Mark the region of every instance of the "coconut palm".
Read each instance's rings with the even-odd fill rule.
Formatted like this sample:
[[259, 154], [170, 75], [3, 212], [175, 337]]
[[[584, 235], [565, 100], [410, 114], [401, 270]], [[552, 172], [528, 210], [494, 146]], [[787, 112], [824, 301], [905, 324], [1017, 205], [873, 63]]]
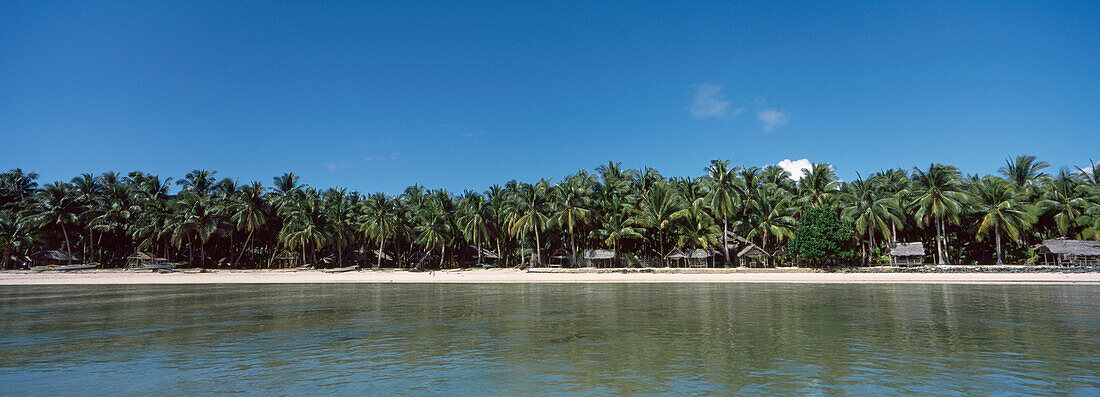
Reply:
[[990, 231], [994, 233], [996, 249], [997, 264], [1003, 264], [1002, 246], [1001, 237], [1002, 232], [1014, 239], [1019, 238], [1022, 230], [1027, 228], [1038, 220], [1031, 207], [1021, 202], [1023, 192], [1018, 192], [1015, 184], [994, 176], [988, 176], [970, 185], [972, 202], [976, 212], [981, 218], [976, 235], [978, 241], [989, 235]]
[[376, 254], [376, 268], [381, 268], [381, 260], [385, 250], [385, 245], [388, 238], [394, 238], [403, 224], [398, 206], [398, 200], [381, 192], [370, 195], [362, 204], [362, 214], [360, 218], [360, 231], [368, 238], [378, 242], [378, 248]]
[[176, 183], [181, 186], [181, 192], [189, 192], [201, 197], [209, 195], [214, 187], [216, 182], [215, 175], [217, 171], [199, 170], [193, 170]]
[[926, 172], [915, 166], [913, 177], [913, 186], [915, 198], [911, 205], [915, 209], [914, 218], [925, 225], [933, 224], [936, 230], [937, 260], [939, 264], [947, 264], [949, 260], [945, 257], [944, 252], [947, 244], [943, 236], [944, 232], [944, 218], [957, 223], [967, 195], [959, 189], [961, 175], [955, 167], [938, 164], [931, 164]]
[[1066, 170], [1062, 170], [1058, 176], [1045, 181], [1045, 188], [1040, 200], [1037, 204], [1041, 211], [1052, 216], [1057, 232], [1063, 237], [1070, 237], [1074, 235], [1078, 220], [1088, 201], [1083, 194], [1083, 190], [1079, 188], [1078, 180]]
[[818, 163], [807, 169], [804, 176], [798, 182], [798, 188], [802, 195], [802, 203], [809, 206], [820, 207], [830, 200], [839, 189], [839, 185], [835, 170], [828, 164], [822, 163]]
[[482, 244], [491, 238], [495, 231], [494, 218], [488, 201], [481, 194], [467, 190], [459, 201], [458, 210], [458, 222], [459, 228], [465, 238], [473, 243], [477, 252], [477, 263], [482, 263]]
[[684, 207], [682, 200], [668, 183], [662, 181], [654, 184], [642, 197], [640, 205], [631, 219], [633, 223], [655, 233], [660, 255], [665, 255], [665, 234], [671, 230], [674, 223], [681, 216], [680, 212]]
[[318, 249], [328, 242], [330, 237], [326, 223], [326, 218], [322, 209], [322, 202], [319, 191], [309, 188], [296, 194], [289, 196], [279, 210], [284, 221], [283, 226], [279, 233], [279, 240], [289, 249], [297, 248], [302, 256], [303, 263], [307, 262], [307, 248]]
[[569, 234], [571, 255], [574, 261], [577, 259], [577, 251], [575, 235], [578, 228], [587, 224], [593, 211], [589, 208], [592, 191], [587, 184], [588, 174], [567, 177], [563, 183], [556, 185], [551, 190], [552, 199], [550, 203], [551, 211], [550, 225], [562, 228]]
[[747, 203], [745, 211], [748, 215], [747, 224], [750, 228], [747, 234], [747, 238], [761, 237], [761, 249], [767, 250], [769, 237], [775, 237], [777, 244], [781, 243], [784, 239], [793, 237], [793, 233], [796, 226], [795, 214], [796, 210], [790, 199], [783, 190], [776, 185], [768, 184], [756, 189], [752, 200]]
[[82, 211], [82, 209], [76, 200], [76, 196], [71, 185], [58, 182], [47, 185], [41, 190], [36, 193], [36, 203], [32, 219], [39, 227], [48, 227], [55, 226], [60, 228], [64, 239], [66, 253], [72, 254], [68, 230], [68, 226], [76, 224]]
[[541, 231], [545, 230], [550, 220], [549, 216], [550, 210], [548, 195], [549, 181], [544, 179], [534, 184], [521, 184], [517, 193], [509, 228], [509, 234], [525, 236], [533, 234], [535, 238], [535, 248], [536, 256], [541, 262]]
[[875, 230], [879, 231], [884, 237], [891, 235], [891, 227], [902, 222], [903, 215], [900, 204], [895, 197], [882, 192], [880, 187], [859, 177], [857, 180], [847, 185], [845, 190], [841, 195], [841, 201], [845, 204], [843, 215], [852, 219], [855, 230], [861, 234], [865, 233], [868, 239], [868, 249], [865, 256], [865, 261], [870, 261], [875, 245]]
[[238, 264], [249, 247], [255, 233], [266, 224], [270, 211], [264, 197], [266, 189], [260, 182], [254, 182], [241, 188], [239, 194], [234, 196], [234, 201], [228, 208], [231, 213], [230, 220], [238, 231], [247, 233], [244, 245], [233, 264]]
[[998, 170], [1011, 183], [1015, 185], [1019, 192], [1031, 197], [1035, 190], [1035, 188], [1047, 175], [1041, 171], [1049, 167], [1049, 163], [1038, 160], [1035, 156], [1025, 155], [1021, 155], [1011, 159], [1006, 159], [1006, 165]]
[[729, 217], [733, 215], [740, 203], [740, 198], [737, 194], [736, 187], [738, 183], [735, 176], [736, 168], [731, 168], [728, 160], [712, 160], [710, 166], [706, 168], [706, 176], [710, 191], [707, 202], [712, 211], [722, 219], [722, 237], [723, 247], [722, 252], [726, 266], [730, 265], [729, 252], [724, 248], [729, 246], [728, 242], [729, 226]]
[[199, 241], [200, 255], [200, 266], [205, 265], [206, 261], [206, 244], [218, 228], [219, 221], [216, 215], [216, 209], [211, 207], [209, 197], [200, 196], [196, 194], [184, 194], [174, 203], [165, 226], [170, 236], [171, 242], [178, 250], [186, 241], [190, 253], [195, 240]]

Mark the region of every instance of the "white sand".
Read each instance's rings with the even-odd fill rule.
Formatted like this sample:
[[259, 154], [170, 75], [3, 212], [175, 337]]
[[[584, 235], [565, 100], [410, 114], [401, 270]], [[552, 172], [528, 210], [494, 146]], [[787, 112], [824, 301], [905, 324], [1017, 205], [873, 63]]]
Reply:
[[318, 271], [244, 270], [223, 270], [200, 273], [187, 271], [163, 274], [139, 271], [103, 270], [72, 272], [68, 273], [13, 271], [0, 272], [0, 285], [139, 284], [296, 283], [640, 283], [663, 282], [776, 283], [925, 283], [948, 284], [1085, 284], [1100, 285], [1100, 273], [845, 273], [832, 273], [806, 270], [786, 271], [728, 271], [712, 271], [701, 273], [668, 273], [567, 272], [533, 273], [512, 269], [490, 269], [486, 270], [453, 270], [429, 272], [415, 272], [388, 270], [380, 271], [367, 270], [344, 273], [325, 273]]

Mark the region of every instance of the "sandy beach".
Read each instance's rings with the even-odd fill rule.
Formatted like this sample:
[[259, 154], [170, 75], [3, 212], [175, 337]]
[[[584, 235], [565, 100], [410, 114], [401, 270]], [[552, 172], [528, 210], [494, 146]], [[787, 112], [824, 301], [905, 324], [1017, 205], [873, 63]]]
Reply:
[[825, 272], [802, 269], [787, 271], [761, 271], [726, 269], [713, 269], [709, 271], [675, 272], [640, 272], [584, 271], [530, 272], [514, 269], [480, 269], [476, 270], [451, 270], [428, 272], [412, 272], [400, 270], [370, 271], [366, 270], [343, 273], [324, 273], [319, 271], [245, 270], [183, 271], [163, 274], [142, 271], [98, 270], [63, 273], [47, 272], [10, 271], [0, 272], [0, 285], [184, 284], [277, 284], [300, 283], [653, 283], [660, 282], [683, 283], [931, 283], [954, 284], [1091, 284], [1100, 285], [1100, 273], [1001, 273], [993, 272], [971, 273], [901, 273]]

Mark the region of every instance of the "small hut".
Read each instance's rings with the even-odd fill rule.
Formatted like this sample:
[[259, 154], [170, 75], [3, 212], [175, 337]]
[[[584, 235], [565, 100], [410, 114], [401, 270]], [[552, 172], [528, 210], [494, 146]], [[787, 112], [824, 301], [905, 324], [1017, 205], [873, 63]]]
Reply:
[[679, 267], [683, 266], [685, 261], [687, 257], [683, 251], [678, 248], [674, 248], [663, 256], [667, 267]]
[[717, 250], [711, 249], [696, 248], [683, 251], [684, 261], [687, 267], [700, 268], [713, 267], [715, 264], [720, 254]]
[[922, 242], [907, 242], [905, 243], [890, 243], [888, 246], [892, 265], [899, 266], [903, 266], [922, 265], [923, 259], [925, 252]]
[[278, 268], [292, 268], [298, 266], [301, 261], [301, 258], [288, 250], [283, 250], [276, 256], [272, 259], [271, 266]]
[[739, 252], [737, 254], [738, 261], [741, 266], [753, 267], [760, 266], [767, 266], [767, 261], [770, 256], [766, 251], [752, 243], [749, 243], [746, 247]]
[[74, 254], [59, 250], [46, 250], [38, 256], [39, 264], [45, 264], [49, 265], [54, 264], [71, 264], [75, 262], [79, 262], [80, 258]]
[[489, 261], [494, 262], [500, 259], [496, 253], [483, 247], [479, 247], [472, 245], [467, 245], [461, 252], [462, 263], [478, 265], [479, 260], [483, 262]]
[[126, 269], [143, 269], [145, 265], [149, 265], [160, 262], [166, 262], [168, 258], [161, 258], [147, 252], [137, 251], [126, 257]]
[[570, 252], [563, 248], [559, 248], [552, 253], [549, 258], [548, 267], [557, 268], [569, 267], [573, 267], [573, 258]]
[[771, 254], [773, 262], [777, 266], [783, 264], [788, 264], [790, 255], [788, 249], [784, 246], [778, 249]]
[[1069, 266], [1096, 266], [1100, 265], [1100, 241], [1075, 240], [1061, 239], [1044, 240], [1037, 248], [1036, 251], [1041, 257], [1040, 263], [1046, 265]]
[[583, 252], [583, 259], [587, 266], [594, 267], [614, 267], [616, 260], [616, 254], [615, 250], [609, 249], [590, 249]]

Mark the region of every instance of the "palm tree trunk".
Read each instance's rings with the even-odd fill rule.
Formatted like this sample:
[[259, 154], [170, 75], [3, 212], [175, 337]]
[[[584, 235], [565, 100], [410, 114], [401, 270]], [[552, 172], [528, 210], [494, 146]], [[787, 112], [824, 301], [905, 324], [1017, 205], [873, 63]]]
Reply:
[[234, 264], [239, 266], [239, 263], [244, 254], [247, 250], [252, 236], [254, 232], [254, 230], [250, 231], [243, 246], [241, 251], [238, 256], [234, 262]]
[[868, 265], [872, 265], [874, 261], [873, 257], [874, 237], [874, 228], [869, 225], [869, 239], [870, 243], [868, 250]]
[[577, 258], [576, 255], [576, 247], [574, 233], [571, 227], [570, 232], [570, 238], [571, 252], [570, 263], [567, 265], [571, 266], [575, 263]]
[[381, 261], [381, 257], [383, 253], [385, 239], [385, 235], [383, 234], [382, 234], [379, 245], [378, 251], [376, 254], [376, 263], [375, 268], [380, 268]]
[[540, 265], [541, 263], [541, 243], [539, 229], [536, 225], [532, 224], [532, 226], [534, 226], [536, 237], [536, 249], [537, 261]]
[[66, 254], [67, 254], [70, 259], [71, 257], [71, 249], [68, 236], [67, 233], [64, 223], [61, 223], [61, 226], [65, 240]]
[[946, 248], [946, 246], [943, 235], [943, 224], [941, 218], [937, 218], [937, 236], [938, 244], [939, 260], [939, 264], [944, 265], [948, 263], [944, 255], [944, 251]]
[[995, 228], [996, 245], [997, 261], [998, 266], [1003, 264], [1002, 257], [1002, 253], [1001, 236], [999, 228]]
[[731, 263], [729, 256], [728, 245], [728, 217], [725, 215], [723, 215], [723, 245], [722, 250], [725, 263], [728, 268]]
[[445, 243], [444, 245], [443, 243], [441, 250], [440, 262], [439, 263], [440, 269], [443, 269], [443, 265], [445, 257], [446, 247]]

